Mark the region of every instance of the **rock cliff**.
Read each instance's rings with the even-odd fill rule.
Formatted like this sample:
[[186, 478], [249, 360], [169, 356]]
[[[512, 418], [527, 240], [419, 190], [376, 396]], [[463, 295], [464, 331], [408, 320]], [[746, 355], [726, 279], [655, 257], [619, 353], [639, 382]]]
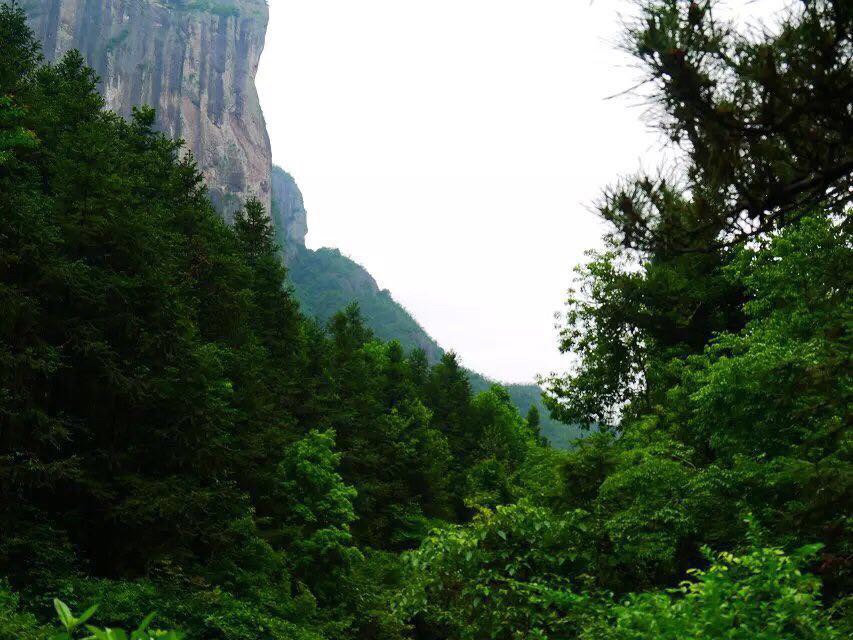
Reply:
[[299, 249], [305, 247], [305, 238], [308, 232], [307, 215], [302, 194], [293, 177], [278, 166], [273, 166], [272, 173], [272, 205], [270, 210], [273, 223], [287, 263], [291, 263]]
[[42, 42], [45, 57], [51, 61], [74, 47], [101, 76], [103, 93], [110, 108], [127, 117], [134, 105], [147, 104], [157, 109], [159, 128], [173, 137], [184, 139], [206, 178], [213, 202], [228, 220], [248, 196], [257, 196], [269, 210], [271, 199], [271, 155], [270, 144], [254, 81], [263, 48], [268, 18], [267, 0], [22, 0], [33, 29]]

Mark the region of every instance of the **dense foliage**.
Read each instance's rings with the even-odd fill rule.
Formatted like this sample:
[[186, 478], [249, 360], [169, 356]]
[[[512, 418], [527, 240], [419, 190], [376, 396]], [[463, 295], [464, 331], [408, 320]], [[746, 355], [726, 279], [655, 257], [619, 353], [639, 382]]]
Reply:
[[549, 379], [549, 405], [565, 420], [597, 430], [568, 453], [527, 461], [521, 500], [478, 516], [472, 524], [436, 532], [411, 556], [401, 609], [427, 638], [830, 638], [850, 635], [849, 606], [853, 575], [853, 539], [850, 516], [853, 494], [850, 420], [853, 247], [849, 225], [853, 144], [853, 13], [850, 2], [814, 1], [798, 3], [778, 25], [746, 34], [717, 19], [712, 2], [652, 0], [640, 3], [640, 16], [628, 29], [627, 46], [647, 73], [652, 119], [682, 151], [681, 165], [664, 178], [639, 175], [606, 191], [599, 210], [609, 225], [605, 248], [580, 267], [564, 319], [561, 348], [575, 357], [572, 371]]
[[[250, 201], [229, 228], [212, 209], [192, 157], [181, 156], [180, 145], [153, 131], [153, 112], [140, 108], [128, 122], [103, 109], [94, 76], [75, 51], [53, 65], [43, 64], [20, 9], [4, 4], [0, 16], [0, 209], [0, 484], [0, 568], [29, 610], [41, 616], [56, 595], [76, 609], [97, 600], [102, 623], [128, 628], [146, 612], [157, 610], [163, 625], [200, 637], [346, 637], [383, 632], [381, 592], [398, 572], [393, 552], [414, 547], [434, 522], [466, 519], [478, 495], [508, 484], [536, 440], [500, 388], [474, 395], [453, 355], [431, 368], [421, 352], [405, 353], [398, 342], [377, 342], [354, 306], [340, 312], [323, 328], [303, 316], [288, 286], [268, 218], [259, 202]], [[9, 613], [10, 625], [26, 624], [26, 613]], [[491, 464], [489, 477], [469, 468]]]
[[549, 404], [561, 418], [590, 427], [589, 436], [568, 452], [543, 446], [537, 409], [522, 417], [506, 389], [495, 385], [477, 392], [453, 353], [431, 364], [425, 352], [375, 338], [355, 305], [336, 312], [324, 326], [304, 316], [289, 286], [268, 216], [251, 200], [228, 228], [213, 211], [192, 158], [152, 128], [153, 112], [140, 108], [129, 123], [104, 110], [93, 76], [76, 52], [46, 66], [18, 8], [0, 7], [0, 530], [0, 640], [51, 637], [54, 599], [66, 637], [116, 638], [178, 636], [228, 639], [610, 640], [699, 639], [833, 640], [851, 635], [853, 472], [850, 431], [853, 246], [849, 226], [853, 9], [848, 1], [814, 0], [797, 5], [777, 28], [748, 36], [716, 20], [709, 2], [647, 0], [627, 44], [648, 70], [658, 123], [686, 151], [679, 181], [640, 177], [606, 192], [601, 213], [611, 226], [607, 248], [582, 267], [566, 313], [562, 348], [576, 355], [575, 369], [550, 380]]

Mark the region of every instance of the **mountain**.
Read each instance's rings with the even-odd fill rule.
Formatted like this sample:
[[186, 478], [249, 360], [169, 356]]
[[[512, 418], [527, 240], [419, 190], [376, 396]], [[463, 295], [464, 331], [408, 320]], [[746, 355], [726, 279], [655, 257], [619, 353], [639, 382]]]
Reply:
[[[268, 17], [267, 0], [21, 0], [22, 5], [49, 61], [56, 59], [70, 49], [77, 49], [101, 77], [102, 91], [109, 109], [128, 117], [136, 105], [146, 104], [156, 108], [158, 128], [175, 138], [181, 138], [198, 163], [215, 206], [229, 222], [235, 210], [251, 195], [260, 199], [270, 213], [296, 295], [306, 313], [323, 321], [355, 300], [371, 329], [383, 340], [397, 339], [408, 349], [421, 348], [434, 363], [445, 351], [392, 296], [361, 266], [333, 248], [314, 250], [306, 248], [307, 215], [300, 190], [292, 176], [272, 164], [270, 143], [254, 80], [265, 40]], [[542, 415], [542, 433], [557, 446], [565, 446], [578, 434], [571, 428], [550, 420], [536, 385], [505, 385], [518, 409], [524, 414], [535, 404]], [[472, 388], [486, 390], [494, 382], [471, 371]]]
[[156, 108], [158, 128], [173, 137], [184, 139], [206, 179], [213, 202], [227, 219], [250, 196], [258, 197], [269, 210], [271, 190], [271, 147], [254, 80], [263, 48], [268, 18], [267, 0], [21, 0], [22, 5], [49, 61], [77, 48], [101, 77], [102, 91], [109, 109], [128, 117], [135, 105], [146, 104]]
[[307, 215], [302, 194], [294, 178], [280, 167], [274, 166], [272, 170], [272, 202], [271, 217], [296, 295], [306, 313], [324, 322], [335, 313], [353, 302], [357, 302], [365, 319], [377, 336], [384, 340], [398, 339], [406, 349], [421, 348], [431, 362], [437, 362], [443, 353], [441, 347], [391, 295], [389, 291], [381, 289], [367, 270], [334, 248], [308, 249], [304, 242], [308, 230]]
[[[400, 303], [396, 301], [387, 289], [381, 289], [368, 271], [336, 249], [324, 248], [313, 250], [306, 247], [307, 215], [303, 197], [294, 178], [279, 167], [273, 166], [272, 218], [294, 290], [305, 312], [323, 322], [353, 301], [357, 302], [368, 324], [378, 337], [384, 340], [397, 339], [408, 350], [416, 348], [422, 349], [431, 363], [437, 362], [445, 352], [442, 348]], [[541, 432], [554, 446], [565, 448], [582, 433], [577, 428], [565, 425], [552, 419], [541, 398], [541, 389], [535, 385], [509, 384], [499, 383], [506, 387], [513, 402], [524, 416], [532, 405], [538, 408], [541, 419]], [[484, 391], [497, 382], [470, 370], [469, 375], [472, 387], [477, 392]]]

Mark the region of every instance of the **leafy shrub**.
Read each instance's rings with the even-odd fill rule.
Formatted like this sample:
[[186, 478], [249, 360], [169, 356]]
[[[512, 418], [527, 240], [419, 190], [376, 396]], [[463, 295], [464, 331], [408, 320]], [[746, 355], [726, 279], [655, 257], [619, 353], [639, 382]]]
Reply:
[[181, 634], [174, 631], [164, 631], [150, 628], [151, 623], [155, 616], [153, 613], [144, 618], [142, 622], [129, 634], [122, 629], [102, 628], [87, 624], [99, 606], [93, 605], [78, 616], [73, 615], [69, 607], [62, 600], [54, 599], [54, 606], [58, 615], [63, 631], [53, 636], [53, 640], [71, 640], [82, 637], [88, 640], [146, 640], [180, 640]]
[[585, 632], [584, 640], [830, 640], [842, 637], [831, 625], [820, 601], [820, 581], [814, 576], [802, 572], [803, 563], [819, 549], [820, 545], [805, 546], [790, 556], [776, 548], [758, 548], [739, 556], [726, 552], [708, 557], [714, 562], [708, 570], [691, 570], [693, 579], [672, 590], [634, 595], [612, 609], [607, 617]]
[[594, 598], [585, 591], [589, 580], [580, 577], [588, 566], [586, 516], [581, 511], [557, 518], [547, 509], [522, 502], [481, 513], [470, 526], [441, 529], [427, 538], [419, 550], [409, 556], [409, 582], [398, 603], [398, 614], [409, 619], [417, 618], [446, 637], [467, 640], [493, 638], [498, 640], [569, 637], [585, 617], [595, 612]]
[[4, 581], [0, 581], [0, 640], [36, 640], [46, 637], [46, 631], [38, 623], [34, 616], [21, 610], [18, 595], [14, 593]]

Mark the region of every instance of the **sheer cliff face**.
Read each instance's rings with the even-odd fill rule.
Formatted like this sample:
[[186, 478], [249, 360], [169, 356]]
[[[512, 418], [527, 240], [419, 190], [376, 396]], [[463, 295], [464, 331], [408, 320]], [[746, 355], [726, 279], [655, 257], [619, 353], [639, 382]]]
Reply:
[[228, 220], [248, 196], [256, 196], [271, 210], [271, 157], [270, 144], [254, 81], [263, 46], [268, 18], [267, 0], [26, 0], [22, 2], [47, 59], [54, 59], [75, 47], [101, 76], [103, 93], [110, 108], [127, 117], [134, 105], [147, 104], [156, 108], [159, 128], [173, 137], [185, 139], [187, 149], [193, 153], [207, 181], [213, 202]]
[[305, 239], [308, 230], [307, 217], [302, 194], [293, 177], [278, 166], [274, 166], [272, 170], [272, 205], [270, 210], [277, 237], [282, 247], [286, 263], [290, 264], [298, 251], [305, 248]]

